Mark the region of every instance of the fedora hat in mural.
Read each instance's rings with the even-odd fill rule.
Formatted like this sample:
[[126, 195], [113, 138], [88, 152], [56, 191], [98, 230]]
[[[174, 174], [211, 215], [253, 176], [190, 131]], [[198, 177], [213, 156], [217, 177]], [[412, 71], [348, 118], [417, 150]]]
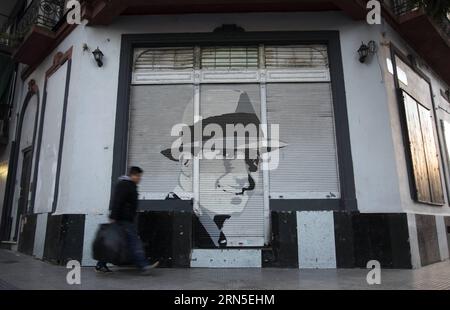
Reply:
[[[173, 161], [179, 161], [179, 153], [187, 153], [194, 156], [199, 154], [200, 151], [204, 151], [206, 144], [214, 149], [214, 153], [226, 156], [227, 159], [230, 152], [243, 152], [247, 160], [251, 154], [255, 154], [258, 158], [263, 154], [269, 152], [285, 147], [287, 144], [276, 139], [264, 138], [261, 128], [261, 123], [246, 92], [241, 92], [234, 111], [233, 112], [209, 116], [191, 125], [186, 125], [183, 132], [187, 132], [188, 138], [178, 145], [173, 145], [161, 151], [164, 156]], [[237, 132], [233, 131], [230, 136], [230, 124], [234, 128], [245, 128], [246, 130]], [[202, 147], [198, 147], [199, 143], [198, 135], [194, 135], [195, 129], [201, 133]], [[248, 129], [254, 128], [253, 135], [250, 135]], [[222, 134], [217, 134], [218, 130]]]

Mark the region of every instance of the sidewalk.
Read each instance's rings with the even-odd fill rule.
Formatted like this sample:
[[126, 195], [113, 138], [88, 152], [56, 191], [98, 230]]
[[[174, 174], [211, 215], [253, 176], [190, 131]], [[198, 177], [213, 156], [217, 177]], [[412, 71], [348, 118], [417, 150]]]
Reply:
[[450, 289], [450, 261], [438, 263], [416, 270], [398, 270], [386, 269], [381, 272], [382, 285], [368, 285], [366, 281], [367, 270], [361, 269], [302, 270], [290, 269], [174, 269], [159, 268], [154, 270], [153, 275], [145, 277], [138, 274], [132, 269], [116, 268], [113, 274], [96, 274], [93, 268], [88, 267], [82, 268], [81, 277], [81, 285], [67, 285], [66, 280], [66, 275], [69, 270], [61, 266], [56, 266], [19, 253], [6, 250], [0, 250], [0, 289], [100, 289], [104, 290], [113, 289], [179, 289], [194, 290], [198, 289], [239, 290], [266, 289]]

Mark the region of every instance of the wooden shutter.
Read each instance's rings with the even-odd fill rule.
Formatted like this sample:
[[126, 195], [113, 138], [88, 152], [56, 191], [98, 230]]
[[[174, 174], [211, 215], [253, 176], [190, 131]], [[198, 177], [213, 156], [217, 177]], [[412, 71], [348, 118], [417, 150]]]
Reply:
[[422, 134], [424, 145], [425, 156], [427, 165], [429, 181], [430, 185], [431, 201], [439, 204], [444, 203], [443, 192], [440, 173], [439, 161], [434, 133], [433, 126], [431, 111], [422, 106], [418, 104]]
[[407, 93], [403, 91], [404, 106], [405, 110], [408, 133], [410, 151], [413, 168], [413, 172], [416, 190], [417, 200], [421, 202], [442, 204], [444, 201], [437, 149], [434, 135], [432, 117], [430, 110], [421, 105]]
[[422, 137], [419, 114], [416, 101], [405, 92], [403, 94], [404, 98], [404, 102], [407, 125], [408, 129], [409, 143], [413, 168], [414, 179], [416, 188], [417, 200], [423, 202], [431, 202], [431, 195], [428, 180], [428, 174], [425, 154]]

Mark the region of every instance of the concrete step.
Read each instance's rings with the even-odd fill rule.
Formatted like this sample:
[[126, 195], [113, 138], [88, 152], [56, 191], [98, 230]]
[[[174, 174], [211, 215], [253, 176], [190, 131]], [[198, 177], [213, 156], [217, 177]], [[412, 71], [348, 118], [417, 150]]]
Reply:
[[0, 249], [3, 249], [12, 250], [16, 248], [17, 248], [17, 242], [15, 241], [1, 241], [0, 244]]
[[191, 259], [191, 267], [216, 268], [261, 268], [262, 264], [262, 248], [230, 248], [228, 249], [193, 249]]

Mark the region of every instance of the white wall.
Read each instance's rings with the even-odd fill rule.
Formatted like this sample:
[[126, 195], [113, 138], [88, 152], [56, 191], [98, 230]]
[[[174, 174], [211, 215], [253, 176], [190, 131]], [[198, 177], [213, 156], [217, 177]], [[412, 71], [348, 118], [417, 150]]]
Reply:
[[[50, 66], [53, 56], [58, 50], [63, 52], [73, 45], [73, 57], [62, 167], [60, 183], [60, 201], [58, 207], [58, 213], [107, 213], [108, 207], [113, 150], [114, 129], [117, 92], [121, 34], [140, 33], [210, 32], [221, 24], [236, 24], [250, 31], [271, 31], [340, 30], [347, 104], [358, 207], [361, 212], [401, 212], [405, 210], [424, 210], [410, 202], [405, 195], [405, 168], [402, 142], [398, 132], [399, 124], [389, 89], [385, 84], [386, 80], [383, 49], [368, 64], [360, 64], [356, 52], [362, 41], [374, 40], [380, 44], [385, 40], [381, 35], [386, 26], [370, 26], [362, 22], [355, 22], [339, 12], [324, 13], [267, 13], [200, 15], [119, 17], [109, 27], [77, 27], [41, 65], [30, 77], [36, 79], [42, 90], [45, 72]], [[85, 42], [93, 51], [98, 45], [105, 55], [103, 68], [97, 67], [90, 52], [83, 52], [82, 47]]]
[[62, 124], [66, 79], [68, 67], [66, 62], [53, 74], [48, 78], [47, 85], [47, 95], [45, 107], [45, 114], [43, 120], [42, 138], [41, 143], [37, 148], [40, 148], [36, 186], [36, 193], [34, 209], [37, 213], [51, 212], [54, 199], [55, 186], [57, 177], [57, 166], [59, 150], [61, 141], [60, 136]]

